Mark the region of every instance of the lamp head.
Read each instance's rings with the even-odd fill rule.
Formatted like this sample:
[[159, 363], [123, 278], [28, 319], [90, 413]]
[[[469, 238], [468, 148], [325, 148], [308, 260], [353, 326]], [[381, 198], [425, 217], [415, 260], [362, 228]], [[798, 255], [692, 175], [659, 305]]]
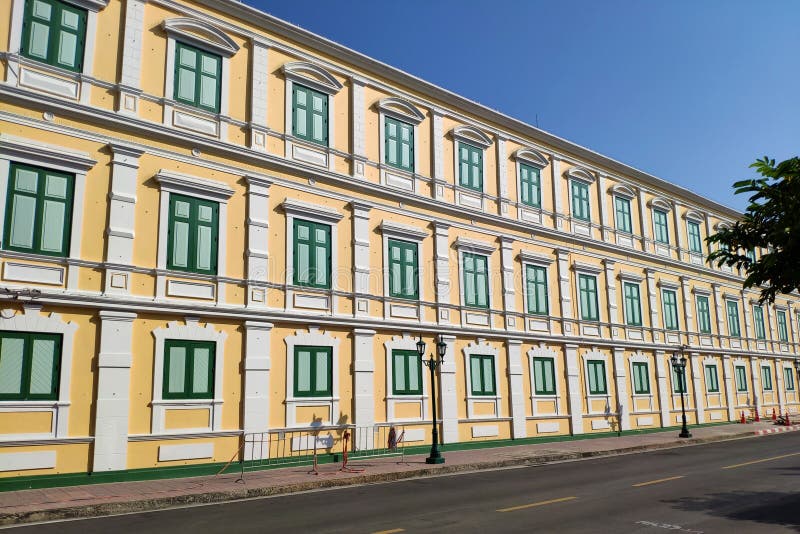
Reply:
[[443, 340], [442, 342], [441, 337], [439, 341], [437, 344], [437, 351], [440, 361], [443, 361], [447, 351], [447, 345]]
[[422, 340], [421, 336], [417, 343], [416, 342], [417, 351], [418, 353], [421, 358], [425, 356], [424, 355], [426, 350], [426, 343]]

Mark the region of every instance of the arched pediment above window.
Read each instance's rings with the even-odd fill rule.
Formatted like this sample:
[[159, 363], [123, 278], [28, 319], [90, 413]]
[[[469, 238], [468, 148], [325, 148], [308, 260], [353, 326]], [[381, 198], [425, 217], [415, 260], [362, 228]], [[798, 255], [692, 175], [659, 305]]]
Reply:
[[566, 171], [564, 174], [565, 177], [571, 179], [576, 179], [583, 182], [591, 184], [595, 181], [595, 174], [588, 170], [580, 167], [573, 167]]
[[285, 76], [292, 80], [312, 88], [330, 95], [337, 93], [344, 87], [333, 75], [323, 68], [308, 62], [297, 61], [284, 64], [282, 69]]
[[697, 222], [703, 222], [705, 218], [701, 212], [694, 210], [689, 210], [684, 213], [683, 218]]
[[479, 129], [469, 126], [460, 126], [454, 128], [451, 132], [453, 138], [461, 140], [471, 144], [475, 144], [483, 148], [488, 148], [492, 143], [492, 139]]
[[68, 2], [77, 6], [88, 10], [97, 12], [107, 7], [109, 0], [71, 0]]
[[424, 118], [424, 114], [413, 105], [407, 101], [396, 97], [387, 97], [377, 102], [376, 105], [379, 110], [388, 115], [403, 121], [416, 125], [420, 123]]
[[531, 164], [542, 169], [549, 164], [549, 160], [547, 156], [536, 150], [528, 148], [521, 148], [514, 152], [514, 158], [520, 161]]
[[714, 225], [714, 231], [718, 231], [726, 229], [730, 229], [732, 226], [732, 224], [728, 222], [722, 221], [720, 221]]
[[652, 199], [648, 204], [651, 208], [658, 209], [664, 211], [671, 211], [673, 208], [673, 203], [667, 199], [662, 197], [656, 197]]
[[637, 193], [632, 187], [620, 184], [617, 184], [609, 188], [609, 190], [612, 194], [612, 195], [624, 197], [630, 199], [634, 199]]
[[218, 28], [199, 20], [190, 18], [172, 18], [164, 21], [161, 26], [167, 34], [175, 39], [219, 54], [224, 57], [232, 57], [240, 48], [234, 41]]

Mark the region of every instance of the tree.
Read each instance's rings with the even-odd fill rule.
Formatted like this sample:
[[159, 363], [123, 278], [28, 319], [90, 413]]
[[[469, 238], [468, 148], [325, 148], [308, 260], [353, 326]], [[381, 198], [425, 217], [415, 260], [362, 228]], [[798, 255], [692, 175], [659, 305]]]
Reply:
[[[718, 243], [720, 247], [709, 254], [708, 261], [719, 266], [723, 264], [737, 268], [745, 274], [744, 288], [760, 287], [760, 303], [766, 302], [773, 303], [778, 293], [788, 293], [800, 289], [800, 158], [796, 157], [784, 161], [776, 165], [775, 160], [765, 157], [749, 165], [764, 177], [734, 182], [735, 194], [750, 194], [748, 206], [742, 218], [729, 228], [723, 228], [706, 239], [707, 244]], [[767, 253], [756, 259], [747, 253], [758, 247], [768, 249]]]

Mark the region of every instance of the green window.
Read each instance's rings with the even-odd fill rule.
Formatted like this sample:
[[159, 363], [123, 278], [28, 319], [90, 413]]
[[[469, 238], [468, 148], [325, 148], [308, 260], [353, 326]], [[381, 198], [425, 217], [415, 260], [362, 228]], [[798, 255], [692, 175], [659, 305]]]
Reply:
[[719, 393], [719, 387], [717, 367], [716, 365], [705, 365], [705, 375], [707, 390], [708, 393]]
[[687, 227], [689, 243], [689, 251], [697, 253], [702, 253], [702, 242], [700, 232], [700, 226], [697, 222], [689, 221], [687, 223]]
[[546, 268], [542, 266], [526, 265], [526, 276], [527, 302], [528, 313], [545, 315], [548, 314], [548, 304], [547, 279]]
[[738, 307], [736, 301], [726, 301], [728, 323], [729, 335], [735, 337], [740, 337], [740, 326], [738, 312]]
[[755, 249], [751, 249], [746, 252], [747, 259], [748, 258], [752, 263], [756, 263], [757, 259]]
[[472, 395], [479, 396], [492, 396], [496, 395], [494, 356], [490, 355], [470, 355], [470, 368], [471, 390]]
[[669, 242], [669, 236], [667, 218], [667, 213], [657, 209], [653, 211], [654, 237], [657, 242], [668, 244]]
[[771, 391], [773, 388], [771, 372], [771, 367], [761, 367], [762, 379], [762, 386], [764, 391]]
[[74, 183], [74, 176], [42, 168], [12, 163], [9, 174], [3, 249], [63, 257], [68, 256], [71, 226]]
[[625, 305], [625, 314], [626, 324], [632, 326], [641, 326], [642, 322], [641, 313], [640, 290], [639, 284], [635, 283], [625, 282], [623, 285]]
[[709, 300], [707, 296], [698, 295], [696, 298], [697, 315], [698, 328], [700, 333], [709, 334], [711, 331]]
[[631, 207], [630, 200], [627, 198], [619, 196], [615, 196], [616, 229], [621, 232], [628, 233], [632, 233], [631, 212]]
[[788, 342], [788, 336], [786, 314], [784, 311], [777, 311], [777, 323], [779, 340], [783, 342]]
[[5, 331], [0, 333], [0, 400], [56, 400], [58, 396], [62, 339], [61, 334], [43, 334]]
[[221, 78], [222, 60], [220, 56], [202, 50], [192, 46], [177, 42], [175, 49], [174, 97], [176, 101], [195, 107], [216, 113], [220, 112]]
[[581, 316], [582, 320], [599, 321], [599, 315], [597, 291], [597, 282], [595, 276], [583, 274], [578, 275]]
[[672, 290], [662, 290], [662, 295], [664, 315], [664, 328], [668, 330], [679, 330], [676, 293]]
[[78, 72], [82, 71], [85, 41], [87, 14], [85, 10], [58, 0], [26, 0], [24, 14], [22, 41], [20, 51], [23, 56], [46, 63], [50, 65]]
[[168, 269], [208, 274], [216, 274], [218, 253], [218, 225], [219, 207], [218, 203], [177, 194], [170, 194], [168, 240]]
[[294, 219], [294, 250], [293, 267], [294, 271], [293, 280], [295, 285], [329, 289], [331, 286], [330, 280], [331, 264], [331, 226], [303, 220]]
[[487, 261], [486, 256], [469, 253], [463, 253], [464, 296], [466, 306], [489, 308], [489, 303]]
[[390, 239], [388, 243], [389, 265], [389, 288], [390, 296], [399, 298], [412, 299], [417, 299], [419, 294], [418, 287], [419, 283], [418, 270], [418, 247], [416, 243]]
[[533, 360], [534, 387], [534, 391], [536, 395], [556, 395], [554, 358], [534, 357]]
[[589, 394], [596, 395], [607, 394], [607, 390], [605, 366], [605, 362], [601, 360], [587, 360], [587, 367], [589, 387]]
[[762, 340], [766, 338], [765, 325], [763, 310], [762, 306], [753, 306], [753, 314], [755, 326], [755, 330], [756, 338]]
[[784, 371], [784, 377], [785, 387], [787, 391], [792, 391], [795, 389], [794, 384], [794, 370], [791, 368], [784, 368], [783, 373]]
[[394, 350], [392, 353], [392, 370], [393, 372], [392, 387], [394, 395], [422, 395], [422, 377], [421, 360], [416, 350]]
[[534, 207], [541, 207], [541, 192], [540, 169], [526, 164], [520, 164], [520, 182], [521, 202], [526, 205]]
[[586, 221], [590, 220], [589, 184], [576, 180], [571, 180], [571, 187], [572, 209], [572, 216], [577, 219]]
[[634, 362], [633, 365], [634, 391], [635, 394], [649, 394], [650, 392], [649, 376], [648, 371], [648, 364], [644, 362]]
[[214, 372], [216, 344], [212, 342], [173, 340], [166, 340], [164, 346], [165, 355], [164, 360], [163, 399], [212, 399], [214, 395]]
[[462, 142], [458, 142], [459, 180], [459, 184], [463, 187], [478, 191], [483, 191], [483, 149]]
[[332, 397], [332, 383], [333, 379], [332, 362], [332, 347], [307, 346], [296, 346], [294, 356], [294, 397]]
[[292, 136], [324, 146], [328, 146], [328, 95], [298, 84], [293, 83], [292, 96]]
[[735, 366], [735, 377], [736, 387], [738, 392], [748, 392], [747, 384], [746, 373], [745, 367], [741, 366]]
[[670, 364], [672, 371], [672, 375], [673, 393], [687, 393], [686, 384], [686, 378], [685, 374], [687, 368], [685, 368], [680, 372], [676, 371], [675, 367]]
[[401, 169], [414, 172], [414, 126], [386, 116], [384, 125], [385, 149], [385, 163], [391, 166]]

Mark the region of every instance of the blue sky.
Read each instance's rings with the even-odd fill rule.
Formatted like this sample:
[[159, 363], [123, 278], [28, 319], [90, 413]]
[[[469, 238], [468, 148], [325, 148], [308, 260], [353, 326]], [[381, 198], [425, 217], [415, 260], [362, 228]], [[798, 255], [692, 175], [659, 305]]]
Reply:
[[747, 165], [766, 154], [779, 160], [798, 155], [797, 140], [800, 121], [800, 1], [681, 0], [651, 1], [425, 0], [305, 0], [246, 0], [250, 5], [521, 120], [539, 126], [548, 131], [742, 211], [747, 200], [733, 196], [731, 182], [754, 175]]

